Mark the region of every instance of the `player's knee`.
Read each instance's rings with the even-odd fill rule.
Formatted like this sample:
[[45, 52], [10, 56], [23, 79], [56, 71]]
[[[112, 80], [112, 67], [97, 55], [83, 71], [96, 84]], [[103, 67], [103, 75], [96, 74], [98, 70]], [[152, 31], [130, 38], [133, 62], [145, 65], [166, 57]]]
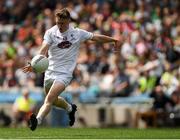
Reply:
[[54, 99], [49, 96], [47, 96], [44, 102], [45, 105], [47, 106], [51, 106], [53, 104], [54, 100]]
[[53, 103], [54, 106], [55, 104], [55, 107], [58, 103], [58, 99], [56, 98]]

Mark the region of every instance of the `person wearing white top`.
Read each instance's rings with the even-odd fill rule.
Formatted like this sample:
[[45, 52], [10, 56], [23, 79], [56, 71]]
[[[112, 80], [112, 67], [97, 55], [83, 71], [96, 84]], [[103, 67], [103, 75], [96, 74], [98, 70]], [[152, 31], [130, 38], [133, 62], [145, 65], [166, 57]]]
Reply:
[[[39, 54], [48, 56], [49, 62], [49, 66], [45, 73], [44, 84], [45, 91], [46, 95], [44, 102], [39, 111], [37, 115], [32, 114], [29, 119], [29, 127], [32, 131], [36, 129], [37, 125], [41, 123], [43, 119], [49, 112], [53, 104], [54, 105], [67, 110], [69, 117], [69, 125], [72, 126], [75, 121], [75, 113], [78, 107], [74, 104], [70, 104], [58, 95], [63, 92], [70, 82], [72, 78], [72, 75], [76, 65], [76, 61], [78, 54], [80, 43], [87, 40], [91, 40], [97, 42], [105, 43], [110, 42], [115, 42], [115, 48], [118, 49], [122, 42], [122, 40], [118, 40], [114, 38], [108, 36], [96, 34], [86, 31], [82, 29], [76, 28], [70, 26], [70, 19], [71, 19], [69, 11], [65, 8], [60, 10], [56, 10], [55, 15], [56, 25], [46, 31], [44, 36], [44, 40], [40, 49]], [[22, 68], [25, 73], [33, 71], [32, 67], [29, 63], [28, 65]]]

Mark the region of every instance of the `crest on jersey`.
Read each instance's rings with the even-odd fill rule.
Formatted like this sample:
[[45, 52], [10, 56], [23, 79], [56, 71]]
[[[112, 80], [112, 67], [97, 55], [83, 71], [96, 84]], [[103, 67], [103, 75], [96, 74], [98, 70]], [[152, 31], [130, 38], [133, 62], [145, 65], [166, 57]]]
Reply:
[[65, 49], [71, 47], [72, 43], [66, 40], [67, 41], [63, 41], [57, 45], [59, 47], [57, 48]]

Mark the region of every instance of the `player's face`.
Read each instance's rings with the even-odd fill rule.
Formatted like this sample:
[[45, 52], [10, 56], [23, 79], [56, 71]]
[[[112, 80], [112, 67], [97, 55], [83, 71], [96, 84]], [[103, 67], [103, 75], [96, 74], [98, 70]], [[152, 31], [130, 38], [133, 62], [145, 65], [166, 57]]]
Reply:
[[70, 23], [69, 19], [61, 19], [56, 17], [56, 24], [58, 27], [60, 31], [61, 32], [65, 32], [69, 27], [69, 21]]

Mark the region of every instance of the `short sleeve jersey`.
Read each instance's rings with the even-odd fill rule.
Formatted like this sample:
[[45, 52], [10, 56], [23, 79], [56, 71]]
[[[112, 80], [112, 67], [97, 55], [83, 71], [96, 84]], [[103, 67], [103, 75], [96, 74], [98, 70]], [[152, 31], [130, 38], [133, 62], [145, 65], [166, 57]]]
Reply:
[[82, 29], [76, 28], [70, 26], [68, 30], [62, 33], [59, 30], [57, 25], [54, 26], [45, 32], [44, 38], [44, 42], [46, 42], [49, 46], [48, 52], [49, 66], [47, 71], [50, 71], [68, 74], [72, 75], [73, 72], [76, 65], [76, 61], [78, 54], [80, 46], [80, 43], [87, 40], [92, 38], [93, 36], [93, 34], [92, 33]]

